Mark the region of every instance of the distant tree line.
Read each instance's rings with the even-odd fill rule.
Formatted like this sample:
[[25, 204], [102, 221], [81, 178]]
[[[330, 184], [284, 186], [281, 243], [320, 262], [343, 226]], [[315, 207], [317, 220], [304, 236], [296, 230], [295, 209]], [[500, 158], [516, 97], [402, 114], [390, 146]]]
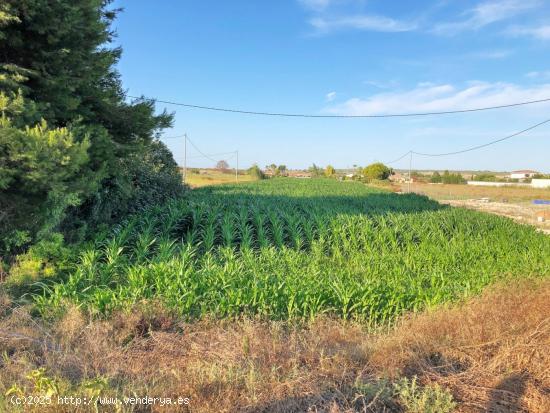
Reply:
[[446, 169], [442, 175], [437, 171], [433, 173], [429, 181], [433, 183], [454, 184], [466, 184], [466, 179], [459, 173], [451, 173]]

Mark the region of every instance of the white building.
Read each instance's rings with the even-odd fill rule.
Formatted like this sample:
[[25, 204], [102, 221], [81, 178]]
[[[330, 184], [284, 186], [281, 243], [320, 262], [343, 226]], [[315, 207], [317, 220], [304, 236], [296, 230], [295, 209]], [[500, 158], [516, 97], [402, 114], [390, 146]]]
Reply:
[[519, 170], [515, 171], [510, 172], [510, 178], [513, 179], [521, 179], [530, 178], [534, 176], [534, 175], [538, 173], [537, 171], [529, 170]]

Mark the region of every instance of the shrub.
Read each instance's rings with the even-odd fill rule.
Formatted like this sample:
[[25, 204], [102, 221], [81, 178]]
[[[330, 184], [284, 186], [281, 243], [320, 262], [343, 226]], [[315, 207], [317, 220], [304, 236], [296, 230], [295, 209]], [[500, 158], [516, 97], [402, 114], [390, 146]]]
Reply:
[[320, 177], [324, 175], [324, 172], [322, 168], [313, 163], [308, 169], [308, 171], [311, 175], [311, 176], [315, 178]]
[[435, 171], [430, 178], [430, 182], [433, 183], [440, 183], [442, 182], [442, 178], [439, 172], [437, 171]]
[[477, 181], [488, 182], [496, 182], [497, 180], [497, 178], [495, 174], [487, 173], [480, 173], [482, 174], [474, 175], [473, 180]]
[[382, 163], [374, 163], [363, 169], [363, 174], [367, 180], [384, 180], [388, 179], [392, 172], [392, 170]]
[[467, 182], [466, 181], [463, 176], [459, 173], [451, 173], [447, 170], [443, 172], [442, 179], [442, 183], [447, 184], [464, 184]]
[[411, 378], [413, 379], [404, 378], [394, 384], [394, 390], [397, 397], [407, 413], [450, 413], [456, 408], [456, 404], [453, 400], [453, 398], [449, 391], [436, 384], [432, 386], [428, 386], [422, 387], [417, 384], [416, 377]]
[[333, 166], [332, 165], [328, 165], [325, 169], [325, 176], [330, 177], [334, 176], [335, 174], [335, 170]]
[[265, 179], [265, 175], [261, 169], [259, 168], [257, 164], [253, 164], [247, 171], [249, 175], [258, 180]]

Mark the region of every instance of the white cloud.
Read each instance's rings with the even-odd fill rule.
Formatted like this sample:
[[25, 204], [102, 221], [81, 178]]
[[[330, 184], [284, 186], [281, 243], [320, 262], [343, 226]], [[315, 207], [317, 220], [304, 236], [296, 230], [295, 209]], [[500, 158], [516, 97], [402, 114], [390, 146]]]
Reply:
[[479, 4], [475, 7], [469, 10], [464, 13], [465, 18], [458, 21], [441, 23], [436, 25], [432, 31], [441, 34], [455, 34], [462, 31], [479, 29], [490, 24], [514, 17], [526, 11], [537, 7], [541, 4], [541, 0], [491, 0]]
[[334, 92], [331, 92], [327, 93], [325, 97], [327, 102], [329, 102], [333, 101], [336, 97], [337, 93], [333, 91]]
[[356, 115], [366, 115], [396, 113], [422, 112], [456, 110], [481, 107], [495, 106], [532, 100], [544, 99], [550, 97], [550, 83], [531, 87], [524, 87], [514, 84], [498, 82], [494, 83], [473, 81], [468, 83], [465, 87], [459, 88], [449, 84], [435, 85], [431, 83], [421, 83], [415, 88], [407, 91], [376, 94], [366, 99], [354, 98], [339, 105], [326, 108], [326, 112], [335, 114]]
[[509, 34], [519, 36], [526, 36], [533, 37], [540, 40], [550, 40], [550, 25], [542, 25], [544, 26], [532, 27], [511, 27], [508, 31]]
[[309, 24], [320, 32], [329, 32], [341, 29], [352, 29], [383, 32], [401, 32], [413, 30], [417, 27], [415, 23], [405, 22], [382, 16], [374, 15], [350, 15], [352, 16], [335, 17], [331, 18], [321, 17], [317, 17], [310, 19]]

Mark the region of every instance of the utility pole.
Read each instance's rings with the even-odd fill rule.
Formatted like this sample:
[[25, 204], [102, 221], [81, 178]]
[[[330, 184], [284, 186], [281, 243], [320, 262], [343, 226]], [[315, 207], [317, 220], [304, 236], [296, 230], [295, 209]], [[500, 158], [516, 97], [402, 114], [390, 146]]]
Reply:
[[239, 154], [237, 149], [236, 154], [236, 166], [235, 175], [236, 183], [238, 183], [238, 177], [239, 161]]
[[408, 180], [408, 192], [410, 193], [411, 176], [412, 160], [412, 151], [410, 151], [409, 169]]
[[187, 134], [184, 134], [184, 167], [183, 178], [183, 182], [185, 185], [187, 170]]

